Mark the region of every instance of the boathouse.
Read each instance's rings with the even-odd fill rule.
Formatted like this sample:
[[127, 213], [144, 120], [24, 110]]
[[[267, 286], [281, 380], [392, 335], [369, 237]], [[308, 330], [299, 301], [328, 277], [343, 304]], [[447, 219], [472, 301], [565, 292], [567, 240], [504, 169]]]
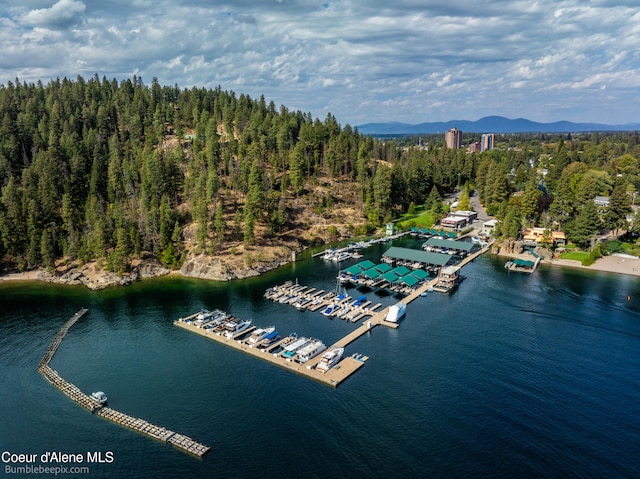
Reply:
[[435, 237], [431, 237], [423, 245], [423, 247], [426, 251], [439, 252], [447, 254], [452, 254], [460, 256], [465, 256], [472, 252], [476, 245], [472, 243], [464, 241], [459, 241], [443, 239]]
[[456, 288], [460, 281], [460, 277], [459, 273], [460, 267], [458, 266], [449, 266], [442, 268], [438, 276], [437, 283], [433, 286], [434, 291], [448, 293], [452, 291]]
[[415, 270], [419, 269], [434, 270], [442, 267], [453, 261], [451, 255], [433, 252], [421, 251], [407, 248], [395, 247], [390, 247], [383, 255], [381, 261], [399, 266], [405, 266]]

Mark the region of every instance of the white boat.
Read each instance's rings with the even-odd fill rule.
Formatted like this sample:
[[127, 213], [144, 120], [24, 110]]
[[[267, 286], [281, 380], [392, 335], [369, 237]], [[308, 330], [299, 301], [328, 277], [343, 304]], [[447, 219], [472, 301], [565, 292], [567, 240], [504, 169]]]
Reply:
[[325, 350], [326, 350], [326, 345], [322, 341], [318, 340], [312, 340], [312, 341], [297, 351], [296, 361], [301, 364], [305, 363]]
[[396, 322], [403, 317], [406, 312], [406, 307], [407, 307], [406, 303], [402, 302], [398, 302], [390, 307], [387, 315], [384, 321], [392, 322]]
[[332, 260], [334, 256], [336, 253], [334, 249], [329, 249], [325, 251], [322, 257], [325, 260]]
[[337, 262], [341, 262], [351, 258], [352, 256], [350, 252], [343, 251], [334, 256], [332, 259]]
[[261, 349], [265, 349], [271, 346], [278, 341], [282, 339], [278, 332], [274, 330], [274, 331], [270, 333], [261, 340], [257, 345], [257, 347]]
[[344, 319], [344, 315], [345, 317], [350, 311], [350, 309], [348, 305], [344, 305], [335, 315], [337, 318]]
[[221, 310], [216, 309], [212, 311], [203, 310], [197, 317], [197, 319], [194, 324], [196, 327], [200, 328], [205, 325], [213, 323], [218, 324], [228, 317], [227, 313]]
[[311, 300], [307, 298], [302, 298], [291, 304], [295, 307], [295, 308], [301, 311], [305, 310], [307, 306], [311, 303]]
[[344, 352], [344, 348], [334, 348], [324, 353], [320, 361], [316, 366], [316, 370], [324, 373], [336, 365], [340, 360]]
[[91, 398], [103, 405], [107, 403], [107, 397], [105, 393], [101, 391], [96, 391], [98, 392], [94, 392], [91, 394]]
[[304, 337], [296, 340], [283, 348], [282, 356], [286, 358], [290, 358], [296, 355], [298, 350], [305, 346], [310, 342], [310, 338], [304, 338]]
[[225, 336], [229, 339], [247, 329], [251, 324], [251, 320], [240, 321], [235, 319], [226, 323], [225, 328]]
[[339, 308], [339, 306], [335, 304], [330, 304], [323, 310], [321, 314], [322, 314], [325, 316], [330, 316], [336, 312]]
[[263, 329], [255, 329], [248, 339], [246, 343], [250, 346], [258, 345], [256, 344], [260, 343], [267, 336], [275, 331], [275, 327], [274, 326]]

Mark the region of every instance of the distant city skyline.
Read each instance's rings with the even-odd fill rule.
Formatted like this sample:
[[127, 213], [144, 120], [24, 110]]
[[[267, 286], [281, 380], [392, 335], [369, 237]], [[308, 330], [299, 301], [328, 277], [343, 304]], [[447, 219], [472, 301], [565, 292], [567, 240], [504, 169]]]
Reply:
[[389, 2], [380, 0], [311, 2], [303, 0], [237, 0], [213, 4], [200, 0], [183, 0], [148, 2], [99, 2], [88, 0], [9, 0], [0, 4], [0, 40], [4, 48], [0, 61], [0, 84], [19, 81], [46, 83], [54, 78], [103, 77], [120, 81], [137, 75], [148, 86], [155, 77], [161, 85], [229, 90], [267, 100], [323, 119], [330, 112], [342, 125], [395, 121], [413, 124], [459, 119], [474, 120], [490, 115], [529, 119], [539, 122], [569, 121], [615, 124], [640, 123], [640, 54], [640, 8], [635, 0], [559, 0], [520, 1], [480, 0], [472, 5], [461, 0], [451, 0], [434, 5], [408, 0]]

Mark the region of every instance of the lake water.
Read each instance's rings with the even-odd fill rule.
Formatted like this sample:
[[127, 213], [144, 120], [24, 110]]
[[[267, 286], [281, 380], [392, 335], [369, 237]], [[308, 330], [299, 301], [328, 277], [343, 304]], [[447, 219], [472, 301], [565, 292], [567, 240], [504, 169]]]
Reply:
[[[262, 299], [265, 288], [290, 280], [328, 290], [335, 288], [336, 264], [304, 256], [296, 263], [256, 278], [224, 283], [175, 278], [147, 280], [125, 287], [96, 292], [82, 288], [34, 283], [0, 282], [0, 452], [43, 454], [54, 450], [62, 453], [113, 452], [113, 463], [89, 464], [89, 477], [333, 477], [492, 477], [625, 478], [640, 477], [640, 282], [632, 277], [542, 266], [532, 275], [509, 273], [503, 268], [504, 259], [485, 255], [463, 268], [465, 279], [453, 295], [430, 294], [411, 303], [398, 330], [378, 327], [349, 346], [345, 354], [357, 352], [371, 357], [364, 366], [336, 390], [173, 326], [172, 321], [203, 308], [222, 308], [259, 326], [275, 325], [281, 333], [295, 332], [332, 343], [358, 326]], [[83, 306], [90, 312], [69, 331], [50, 366], [85, 392], [104, 390], [113, 408], [186, 435], [213, 448], [203, 461], [88, 413], [49, 384], [37, 371], [37, 364], [60, 326]], [[388, 244], [367, 249], [365, 258], [377, 262]], [[398, 298], [366, 292], [373, 303], [393, 304]], [[394, 244], [415, 247], [410, 238]], [[350, 288], [351, 297], [364, 293]]]

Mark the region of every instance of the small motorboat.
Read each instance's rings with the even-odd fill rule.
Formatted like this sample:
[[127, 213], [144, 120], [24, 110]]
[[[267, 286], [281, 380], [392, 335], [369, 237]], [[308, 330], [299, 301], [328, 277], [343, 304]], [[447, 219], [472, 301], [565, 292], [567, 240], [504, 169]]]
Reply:
[[107, 403], [107, 397], [105, 393], [101, 391], [96, 391], [98, 392], [94, 392], [91, 394], [91, 398], [103, 405]]

